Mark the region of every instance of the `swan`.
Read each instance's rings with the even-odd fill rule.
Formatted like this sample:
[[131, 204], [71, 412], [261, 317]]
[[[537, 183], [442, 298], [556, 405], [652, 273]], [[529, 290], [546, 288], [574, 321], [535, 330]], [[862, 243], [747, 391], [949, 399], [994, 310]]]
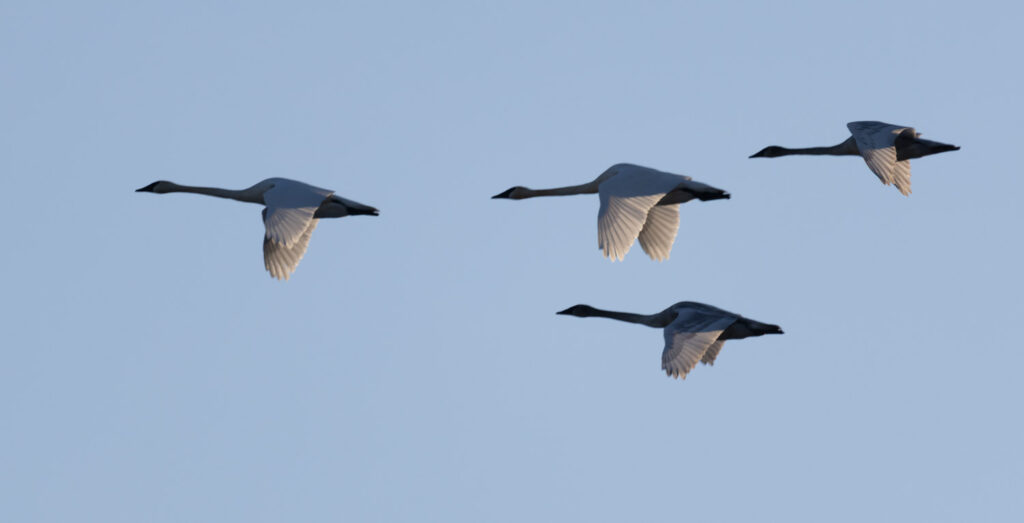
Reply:
[[750, 156], [750, 158], [764, 157], [769, 158], [788, 155], [861, 155], [874, 174], [886, 185], [894, 184], [903, 195], [909, 196], [911, 192], [910, 167], [909, 160], [943, 152], [959, 150], [960, 147], [919, 138], [920, 134], [911, 127], [895, 125], [874, 121], [859, 121], [846, 124], [852, 136], [841, 143], [830, 147], [817, 147], [792, 149], [776, 146], [769, 146]]
[[316, 187], [302, 182], [283, 178], [268, 178], [246, 189], [238, 190], [181, 185], [166, 181], [156, 181], [135, 191], [161, 194], [177, 192], [195, 193], [266, 205], [262, 213], [266, 231], [263, 244], [265, 267], [274, 278], [287, 280], [294, 271], [306, 251], [310, 237], [320, 218], [333, 218], [354, 215], [378, 215], [379, 211], [372, 207], [335, 195], [333, 191]]
[[683, 301], [669, 307], [659, 313], [647, 315], [602, 310], [583, 304], [573, 306], [555, 314], [583, 317], [605, 317], [664, 329], [665, 347], [662, 354], [662, 369], [671, 377], [685, 379], [686, 375], [696, 366], [697, 362], [712, 365], [726, 340], [739, 339], [767, 334], [783, 334], [782, 329], [776, 325], [762, 323], [703, 303]]
[[657, 261], [668, 259], [679, 225], [679, 205], [695, 198], [704, 201], [731, 198], [727, 192], [693, 180], [689, 177], [626, 163], [621, 163], [612, 166], [591, 182], [574, 186], [535, 190], [517, 185], [491, 198], [496, 199], [508, 199], [517, 200], [541, 196], [554, 196], [598, 193], [600, 202], [598, 217], [598, 245], [605, 257], [621, 261], [637, 239], [648, 256]]

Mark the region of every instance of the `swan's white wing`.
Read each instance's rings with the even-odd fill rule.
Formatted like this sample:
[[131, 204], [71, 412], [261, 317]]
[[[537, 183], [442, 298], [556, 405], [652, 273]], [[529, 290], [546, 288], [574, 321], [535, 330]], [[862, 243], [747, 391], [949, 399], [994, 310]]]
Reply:
[[702, 357], [701, 362], [708, 365], [713, 365], [714, 362], [723, 345], [724, 345], [724, 340], [719, 340], [711, 344]]
[[274, 242], [290, 248], [303, 236], [321, 203], [333, 193], [328, 190], [319, 188], [303, 183], [285, 179], [274, 179], [274, 185], [262, 194], [266, 208], [264, 216], [266, 236]]
[[[663, 330], [666, 344], [662, 356], [662, 368], [670, 376], [684, 379], [715, 343], [723, 331], [736, 321], [736, 317], [726, 316], [690, 309], [680, 309], [678, 317]], [[715, 351], [715, 356], [721, 347], [720, 343]]]
[[285, 246], [274, 241], [268, 236], [264, 237], [263, 248], [266, 268], [274, 278], [287, 280], [294, 271], [305, 253], [312, 233], [318, 223], [319, 219], [311, 219], [300, 237], [290, 246]]
[[653, 259], [659, 261], [668, 259], [675, 238], [676, 238], [679, 225], [679, 211], [680, 203], [670, 205], [656, 205], [649, 212], [645, 223], [638, 237], [639, 242], [645, 253]]
[[910, 164], [909, 160], [897, 161], [896, 139], [905, 129], [914, 132], [913, 128], [870, 121], [851, 122], [847, 125], [856, 142], [861, 155], [874, 174], [886, 185], [894, 184], [902, 194], [907, 195], [911, 194]]
[[268, 206], [265, 218], [266, 237], [272, 241], [287, 247], [293, 246], [301, 237], [312, 220], [317, 207], [298, 207], [272, 208]]
[[598, 218], [598, 240], [604, 256], [616, 260], [622, 260], [644, 227], [651, 209], [669, 192], [687, 179], [682, 176], [635, 166], [621, 169], [617, 174], [599, 184], [600, 208]]

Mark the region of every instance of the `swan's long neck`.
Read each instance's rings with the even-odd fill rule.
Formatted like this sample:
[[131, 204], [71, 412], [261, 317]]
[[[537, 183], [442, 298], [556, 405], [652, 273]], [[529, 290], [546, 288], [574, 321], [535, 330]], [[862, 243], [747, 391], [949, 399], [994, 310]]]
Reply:
[[263, 204], [264, 203], [262, 195], [263, 191], [257, 191], [256, 186], [241, 190], [234, 190], [218, 188], [181, 185], [170, 182], [166, 182], [161, 188], [161, 193], [180, 192], [201, 194], [218, 197], [232, 199], [239, 201]]
[[636, 323], [658, 328], [664, 327], [671, 322], [671, 318], [666, 318], [664, 313], [648, 315], [622, 312], [602, 310], [591, 307], [586, 316], [599, 317], [603, 317], [632, 323]]
[[823, 147], [795, 148], [790, 148], [780, 147], [781, 155], [859, 155], [859, 151], [853, 138], [851, 137], [838, 145]]
[[536, 189], [523, 188], [522, 194], [521, 198], [526, 198], [544, 196], [555, 196], [585, 194], [593, 194], [598, 192], [598, 186], [599, 182], [596, 180], [584, 184], [571, 186], [547, 189]]

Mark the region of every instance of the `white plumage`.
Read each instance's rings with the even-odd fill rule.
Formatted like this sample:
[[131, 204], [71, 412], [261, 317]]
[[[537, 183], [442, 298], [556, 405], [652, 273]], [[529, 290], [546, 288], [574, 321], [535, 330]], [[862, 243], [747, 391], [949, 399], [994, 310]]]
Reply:
[[575, 186], [537, 190], [517, 186], [493, 197], [518, 200], [533, 197], [599, 193], [600, 204], [598, 219], [598, 245], [604, 256], [614, 260], [622, 260], [638, 238], [642, 248], [654, 260], [667, 260], [679, 228], [679, 205], [693, 199], [708, 200], [729, 198], [729, 194], [724, 191], [693, 180], [689, 177], [631, 164], [615, 164], [590, 183]]
[[135, 191], [159, 193], [184, 192], [202, 194], [264, 205], [263, 218], [265, 229], [263, 249], [266, 268], [274, 278], [287, 280], [294, 271], [307, 249], [310, 238], [320, 218], [330, 218], [361, 214], [377, 216], [379, 212], [375, 208], [336, 196], [332, 191], [297, 181], [283, 178], [269, 178], [243, 190], [188, 186], [165, 181], [158, 181]]
[[659, 313], [647, 315], [602, 310], [586, 305], [577, 305], [556, 313], [581, 317], [604, 317], [663, 329], [665, 344], [662, 355], [662, 368], [669, 377], [684, 378], [700, 362], [712, 366], [725, 341], [731, 339], [739, 339], [767, 334], [783, 334], [781, 328], [776, 325], [762, 323], [722, 309], [701, 303], [688, 301], [674, 304]]
[[[675, 309], [676, 319], [664, 328], [665, 345], [662, 355], [662, 368], [670, 377], [683, 378], [705, 357], [710, 347], [718, 341], [723, 332], [740, 318], [736, 315], [715, 313], [692, 306], [679, 306]], [[712, 364], [718, 350], [704, 363]], [[718, 349], [722, 348], [720, 343]]]
[[790, 155], [858, 155], [862, 157], [872, 172], [886, 185], [893, 185], [903, 194], [909, 196], [911, 192], [910, 159], [948, 151], [959, 150], [958, 146], [922, 139], [912, 127], [895, 125], [874, 121], [859, 121], [846, 124], [852, 136], [840, 144], [828, 147], [788, 148], [777, 146], [768, 146], [750, 157], [776, 157]]
[[858, 151], [872, 172], [886, 185], [894, 185], [902, 194], [907, 195], [911, 194], [910, 164], [909, 160], [897, 161], [896, 139], [903, 133], [907, 132], [915, 138], [919, 136], [912, 128], [870, 121], [852, 122], [846, 124], [856, 143]]

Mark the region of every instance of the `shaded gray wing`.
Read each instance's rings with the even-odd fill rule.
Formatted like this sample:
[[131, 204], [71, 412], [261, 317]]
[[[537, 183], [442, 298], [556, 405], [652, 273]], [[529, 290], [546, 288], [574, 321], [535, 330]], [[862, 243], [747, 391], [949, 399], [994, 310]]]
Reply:
[[725, 341], [723, 340], [718, 340], [711, 344], [702, 357], [701, 362], [708, 365], [713, 365], [713, 364]]
[[287, 280], [294, 271], [305, 253], [312, 233], [318, 223], [319, 219], [311, 219], [305, 229], [295, 242], [288, 246], [276, 242], [268, 235], [264, 237], [263, 247], [265, 267], [274, 278]]
[[648, 213], [646, 221], [638, 236], [638, 240], [643, 250], [651, 258], [659, 261], [668, 259], [679, 228], [679, 211], [680, 203], [670, 205], [656, 205]]
[[[635, 166], [630, 166], [599, 185], [600, 208], [598, 218], [598, 241], [605, 257], [615, 260], [622, 260], [645, 226], [650, 212], [663, 197], [681, 183], [686, 181], [686, 177]], [[654, 242], [656, 233], [652, 232], [650, 241]], [[665, 217], [659, 215], [659, 221], [665, 221]], [[661, 244], [665, 240], [659, 236]]]
[[[684, 379], [686, 376], [716, 343], [721, 333], [738, 319], [734, 316], [725, 316], [686, 308], [680, 309], [678, 317], [664, 329], [665, 347], [662, 356], [662, 368], [669, 376]], [[709, 359], [713, 361], [721, 347], [720, 342]]]
[[902, 194], [907, 195], [911, 194], [910, 165], [908, 160], [898, 161], [897, 156], [896, 141], [898, 136], [906, 131], [916, 135], [915, 131], [911, 127], [886, 124], [881, 122], [865, 121], [863, 122], [851, 122], [846, 125], [856, 141], [860, 154], [874, 174], [886, 185], [894, 185]]
[[300, 240], [307, 230], [310, 222], [322, 202], [334, 192], [295, 181], [284, 179], [275, 179], [273, 187], [264, 192], [263, 196], [266, 207], [264, 214], [264, 221], [266, 229], [266, 236], [275, 242], [289, 248]]

